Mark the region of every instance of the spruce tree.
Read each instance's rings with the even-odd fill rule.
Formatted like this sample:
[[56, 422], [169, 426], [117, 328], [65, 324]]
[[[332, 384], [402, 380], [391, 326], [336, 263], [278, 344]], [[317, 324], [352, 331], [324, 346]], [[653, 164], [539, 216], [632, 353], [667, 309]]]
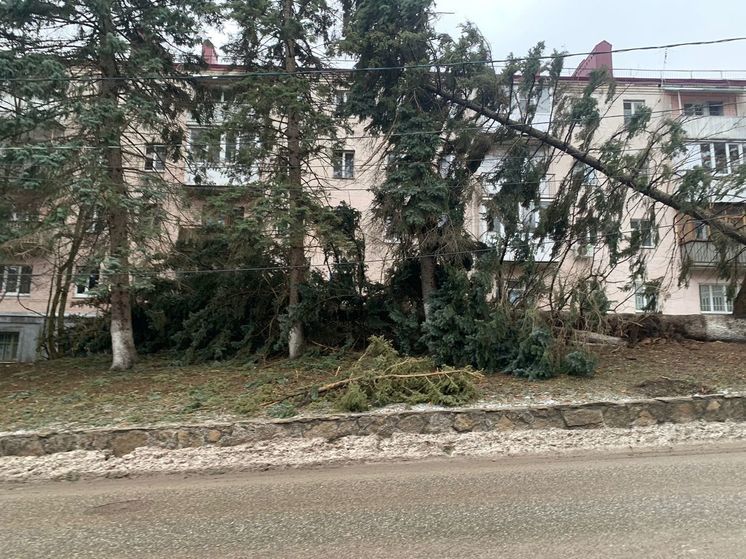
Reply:
[[229, 56], [248, 76], [230, 82], [233, 105], [221, 128], [239, 137], [241, 146], [232, 168], [238, 191], [242, 190], [251, 200], [251, 215], [247, 218], [260, 228], [283, 250], [289, 271], [285, 312], [289, 357], [298, 358], [303, 348], [305, 335], [301, 306], [301, 294], [308, 276], [309, 238], [320, 240], [334, 232], [326, 218], [331, 210], [324, 194], [328, 182], [319, 169], [333, 163], [338, 133], [344, 130], [344, 121], [334, 107], [334, 92], [345, 89], [344, 78], [332, 69], [326, 56], [336, 25], [335, 14], [326, 1], [264, 0], [250, 3], [241, 1], [227, 2], [227, 15], [236, 25], [237, 31], [225, 49]]
[[[7, 96], [21, 95], [27, 109], [19, 111], [4, 125], [3, 143], [23, 146], [24, 130], [41, 128], [53, 120], [64, 129], [63, 139], [37, 146], [48, 159], [45, 172], [62, 177], [64, 169], [73, 171], [66, 177], [74, 186], [72, 199], [51, 193], [43, 210], [47, 215], [55, 215], [58, 209], [70, 216], [78, 212], [101, 223], [102, 236], [97, 240], [106, 247], [98, 252], [103, 256], [112, 346], [112, 369], [129, 369], [136, 360], [131, 313], [132, 270], [147, 258], [147, 247], [158, 235], [143, 217], [152, 207], [165, 205], [168, 199], [179, 195], [172, 177], [142, 171], [148, 145], [160, 145], [158, 157], [171, 160], [180, 158], [183, 133], [179, 119], [192, 104], [193, 92], [185, 78], [199, 63], [191, 53], [203, 23], [215, 17], [216, 7], [210, 0], [163, 1], [119, 0], [87, 0], [79, 1], [3, 2], [0, 6], [0, 38], [3, 62], [15, 70], [2, 84]], [[39, 84], [36, 89], [20, 88], [19, 84]], [[55, 154], [63, 149], [69, 155], [60, 159]], [[39, 68], [48, 70], [42, 77]]]

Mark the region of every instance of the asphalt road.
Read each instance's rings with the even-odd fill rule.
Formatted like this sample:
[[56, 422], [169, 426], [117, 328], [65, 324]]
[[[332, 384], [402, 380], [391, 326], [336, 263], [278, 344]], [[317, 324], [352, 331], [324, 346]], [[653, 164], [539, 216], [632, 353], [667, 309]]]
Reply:
[[706, 451], [627, 456], [602, 453], [571, 458], [506, 458], [495, 461], [465, 460], [358, 466], [180, 479], [169, 478], [0, 486], [0, 558], [184, 558], [317, 557], [321, 558], [486, 557], [530, 558], [559, 557], [630, 557], [641, 558], [690, 557], [746, 558], [746, 447], [711, 447]]

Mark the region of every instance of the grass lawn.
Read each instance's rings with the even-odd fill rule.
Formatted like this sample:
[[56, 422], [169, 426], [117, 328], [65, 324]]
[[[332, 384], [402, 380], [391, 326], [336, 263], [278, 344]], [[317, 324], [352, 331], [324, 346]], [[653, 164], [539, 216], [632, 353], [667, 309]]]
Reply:
[[[145, 357], [131, 372], [108, 372], [108, 358], [104, 356], [23, 364], [0, 365], [0, 431], [23, 429], [145, 424], [159, 422], [196, 422], [209, 419], [232, 420], [275, 413], [279, 410], [267, 405], [302, 388], [342, 380], [359, 355], [348, 353], [306, 357], [296, 362], [280, 359], [257, 364], [227, 363], [180, 366], [163, 356]], [[601, 348], [598, 371], [593, 378], [559, 377], [545, 381], [532, 382], [500, 374], [486, 376], [480, 387], [482, 401], [509, 405], [687, 394], [722, 391], [746, 391], [746, 344], [657, 342], [632, 348]], [[299, 412], [320, 413], [336, 410], [332, 398], [298, 403]]]

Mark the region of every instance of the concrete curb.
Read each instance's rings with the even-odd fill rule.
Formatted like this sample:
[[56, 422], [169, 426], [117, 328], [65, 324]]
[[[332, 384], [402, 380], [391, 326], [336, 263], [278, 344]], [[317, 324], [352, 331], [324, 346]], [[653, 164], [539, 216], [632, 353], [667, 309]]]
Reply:
[[267, 421], [257, 420], [229, 423], [110, 428], [48, 432], [0, 433], [0, 456], [37, 456], [76, 450], [105, 450], [119, 456], [129, 453], [139, 447], [154, 447], [168, 449], [207, 446], [231, 446], [286, 437], [335, 439], [346, 436], [378, 435], [386, 437], [396, 433], [436, 434], [441, 433], [559, 428], [564, 429], [580, 429], [608, 427], [627, 428], [664, 423], [684, 423], [694, 421], [746, 421], [746, 394], [713, 394], [700, 396], [661, 398], [618, 402], [595, 402], [573, 405], [557, 405], [522, 407], [480, 408], [348, 414]]

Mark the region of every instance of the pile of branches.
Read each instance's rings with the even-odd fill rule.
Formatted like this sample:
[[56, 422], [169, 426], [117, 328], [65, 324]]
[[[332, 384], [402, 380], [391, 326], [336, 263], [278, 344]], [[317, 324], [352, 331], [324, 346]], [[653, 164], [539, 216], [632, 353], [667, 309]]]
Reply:
[[333, 400], [341, 410], [355, 412], [396, 403], [418, 404], [427, 403], [446, 406], [457, 406], [473, 401], [478, 395], [477, 384], [484, 378], [482, 374], [470, 368], [437, 367], [434, 361], [427, 357], [401, 357], [388, 340], [378, 336], [372, 336], [365, 351], [350, 369], [348, 377], [338, 381], [317, 387], [307, 388], [289, 395], [271, 405], [297, 398], [311, 396], [315, 398], [324, 396]]

